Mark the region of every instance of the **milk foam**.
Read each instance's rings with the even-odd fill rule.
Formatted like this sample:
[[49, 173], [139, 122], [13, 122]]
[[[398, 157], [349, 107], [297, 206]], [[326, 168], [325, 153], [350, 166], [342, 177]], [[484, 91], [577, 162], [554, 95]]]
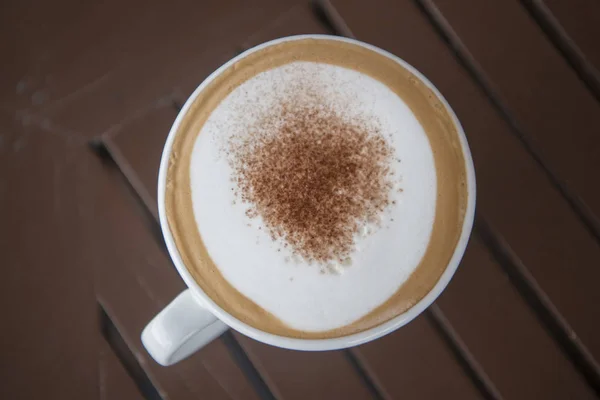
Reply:
[[[240, 292], [292, 328], [305, 331], [323, 331], [341, 327], [360, 319], [393, 295], [419, 264], [428, 244], [435, 215], [436, 193], [436, 175], [433, 155], [425, 132], [407, 105], [385, 85], [362, 73], [338, 66], [308, 62], [294, 62], [259, 74], [233, 90], [213, 112], [203, 127], [194, 145], [190, 167], [191, 191], [194, 214], [199, 232], [212, 259], [227, 281]], [[367, 235], [358, 235], [350, 266], [335, 266], [340, 274], [322, 273], [322, 266], [306, 263], [272, 240], [260, 219], [246, 217], [247, 206], [235, 198], [231, 169], [223, 151], [223, 144], [230, 135], [237, 137], [247, 134], [247, 127], [283, 100], [291, 101], [298, 87], [317, 87], [331, 107], [342, 107], [346, 115], [363, 115], [377, 120], [381, 131], [394, 149], [394, 162], [392, 167], [399, 182], [390, 195], [395, 202], [382, 216], [380, 227], [365, 227], [373, 232]]]

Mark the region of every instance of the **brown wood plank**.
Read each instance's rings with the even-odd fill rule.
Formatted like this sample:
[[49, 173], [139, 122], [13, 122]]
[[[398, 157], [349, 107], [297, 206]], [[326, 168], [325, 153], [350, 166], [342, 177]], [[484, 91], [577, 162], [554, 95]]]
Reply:
[[49, 92], [41, 90], [48, 84], [43, 73], [47, 66], [56, 56], [52, 44], [69, 37], [67, 35], [82, 18], [94, 8], [94, 4], [75, 0], [61, 0], [58, 8], [57, 2], [51, 3], [34, 0], [25, 1], [13, 0], [3, 2], [0, 17], [0, 52], [4, 59], [12, 61], [3, 65], [3, 72], [0, 78], [0, 104], [12, 110], [39, 106], [52, 99]]
[[342, 351], [316, 352], [305, 352], [282, 349], [255, 341], [240, 334], [234, 334], [277, 399], [371, 399], [370, 393], [362, 382]]
[[276, 19], [244, 41], [240, 47], [244, 50], [265, 42], [282, 37], [303, 34], [331, 34], [332, 32], [317, 17], [314, 6], [310, 3], [304, 2], [292, 8], [288, 11], [280, 15]]
[[600, 35], [600, 4], [595, 0], [525, 0], [525, 4], [539, 24], [553, 41], [595, 95], [600, 100], [600, 50], [597, 44], [597, 39]]
[[[61, 30], [48, 42], [43, 50], [35, 50], [34, 55], [42, 58], [41, 62], [27, 64], [26, 76], [20, 79], [25, 83], [31, 81], [31, 88], [26, 87], [25, 97], [36, 97], [27, 108], [48, 117], [54, 123], [89, 137], [98, 135], [149, 104], [155, 99], [178, 90], [187, 95], [209, 73], [233, 55], [234, 47], [272, 18], [293, 5], [295, 1], [262, 0], [251, 4], [240, 0], [197, 2], [181, 0], [174, 3], [154, 2], [102, 2], [81, 12], [68, 29]], [[14, 88], [19, 85], [19, 81], [12, 83]]]
[[467, 1], [426, 0], [427, 4], [444, 19], [462, 44], [461, 51], [471, 57], [475, 66], [522, 130], [527, 139], [544, 162], [590, 214], [596, 229], [600, 229], [600, 186], [589, 184], [594, 178], [594, 171], [600, 170], [600, 135], [600, 105], [561, 55], [530, 17], [522, 6], [515, 1], [501, 1], [485, 0], [472, 3]]
[[544, 4], [565, 30], [574, 43], [581, 51], [587, 60], [595, 67], [597, 71], [600, 70], [600, 49], [598, 46], [598, 39], [600, 36], [600, 5], [597, 1], [589, 0], [537, 0], [540, 4]]
[[109, 346], [107, 342], [103, 340], [99, 340], [99, 376], [98, 380], [99, 392], [99, 400], [144, 400], [144, 399], [134, 382]]
[[457, 361], [453, 353], [436, 330], [429, 318], [425, 315], [421, 315], [412, 322], [389, 335], [351, 350], [356, 356], [378, 389], [385, 399], [405, 398], [410, 399], [435, 399], [446, 398], [475, 399], [484, 398], [474, 385]]
[[[228, 354], [228, 350], [222, 340], [216, 340], [208, 346], [202, 349], [203, 365], [208, 372], [228, 394], [231, 399], [239, 400], [252, 399], [258, 400], [259, 396], [247, 381], [248, 378], [240, 368], [233, 368], [231, 356]], [[193, 378], [195, 371], [195, 366], [188, 364], [186, 368], [190, 377]], [[226, 358], [223, 354], [227, 354]]]
[[157, 195], [158, 170], [163, 147], [173, 122], [177, 115], [177, 111], [173, 105], [172, 101], [160, 101], [144, 112], [132, 118], [119, 129], [113, 131], [103, 137], [104, 142], [113, 157], [146, 206], [157, 220], [158, 212], [156, 201]]
[[160, 393], [166, 398], [183, 399], [205, 396], [212, 399], [256, 398], [253, 389], [235, 363], [228, 351], [220, 340], [216, 340], [198, 353], [176, 365], [168, 368], [161, 367], [150, 358], [141, 344], [140, 335], [144, 325], [185, 287], [164, 252], [160, 249], [152, 235], [136, 200], [128, 193], [119, 173], [114, 167], [102, 167], [98, 162], [89, 166], [88, 177], [90, 184], [89, 200], [90, 252], [94, 253], [95, 282], [98, 299], [121, 336]]
[[[548, 180], [541, 168], [527, 153], [485, 96], [472, 80], [414, 3], [379, 0], [366, 7], [360, 1], [335, 1], [336, 9], [357, 37], [395, 53], [416, 67], [432, 80], [452, 105], [465, 129], [474, 158], [478, 181], [478, 212], [493, 224], [520, 258], [563, 316], [567, 318], [576, 333], [570, 336], [577, 342], [585, 344], [596, 356], [600, 355], [599, 328], [595, 322], [600, 311], [589, 305], [598, 303], [600, 296], [595, 288], [600, 272], [592, 268], [600, 259], [600, 249], [594, 239], [575, 216], [568, 204]], [[500, 277], [493, 278], [493, 269], [488, 268], [487, 275], [491, 285], [505, 285], [503, 297], [513, 298], [514, 310], [529, 319], [532, 342], [541, 341], [537, 346], [550, 346], [546, 336], [526, 312]], [[491, 376], [496, 349], [492, 346], [481, 346], [478, 360], [495, 383], [504, 383], [497, 388], [502, 392], [515, 393], [507, 380]], [[553, 351], [574, 390], [581, 390], [582, 382], [570, 372], [568, 362]], [[510, 372], [534, 378], [537, 371], [527, 370], [520, 361], [513, 357]], [[529, 354], [524, 344], [514, 339], [512, 351], [524, 351], [531, 362], [535, 361], [535, 346]], [[477, 329], [489, 331], [482, 320], [474, 319], [469, 331], [465, 330], [461, 332], [468, 338]], [[546, 370], [545, 379], [549, 381], [557, 378]], [[458, 270], [460, 274], [471, 274], [475, 272]], [[467, 299], [469, 291], [460, 295]], [[454, 294], [449, 286], [449, 296]], [[478, 297], [472, 297], [474, 304]]]
[[[437, 304], [454, 329], [468, 346], [470, 353], [475, 357], [505, 398], [515, 399], [550, 398], [562, 399], [567, 398], [595, 398], [594, 394], [542, 326], [532, 310], [526, 304], [501, 268], [481, 243], [479, 237], [473, 237], [459, 269], [448, 288], [438, 299]], [[548, 377], [561, 377], [553, 381]]]
[[80, 143], [31, 126], [25, 126], [0, 110], [0, 241], [2, 273], [0, 300], [3, 312], [0, 333], [0, 399], [60, 398], [65, 399], [97, 399], [97, 344], [99, 336], [96, 321], [96, 309], [91, 274], [90, 255], [82, 251], [85, 241], [81, 235], [85, 225], [79, 213], [81, 199], [78, 189], [86, 177], [81, 173], [82, 162], [78, 155], [85, 147]]
[[[138, 175], [138, 177], [146, 188], [152, 191], [152, 199], [156, 198], [156, 190], [158, 179], [158, 168], [163, 147], [167, 136], [178, 113], [171, 102], [158, 105], [142, 115], [130, 121], [127, 125], [126, 129], [121, 130], [118, 135], [114, 136], [114, 142], [122, 151], [125, 158]], [[142, 168], [146, 165], [152, 165], [154, 168]]]

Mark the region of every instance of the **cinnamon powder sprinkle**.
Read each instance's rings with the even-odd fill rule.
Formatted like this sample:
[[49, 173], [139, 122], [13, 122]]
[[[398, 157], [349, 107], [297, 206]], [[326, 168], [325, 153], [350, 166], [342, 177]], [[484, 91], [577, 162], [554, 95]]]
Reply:
[[230, 141], [227, 153], [234, 175], [235, 194], [249, 206], [246, 215], [252, 218], [260, 216], [273, 240], [280, 241], [294, 253], [309, 262], [327, 263], [333, 261], [344, 262], [353, 250], [355, 238], [362, 227], [380, 219], [380, 215], [390, 203], [390, 192], [393, 186], [390, 167], [393, 151], [381, 133], [378, 124], [360, 117], [346, 118], [334, 109], [322, 105], [308, 104], [292, 106], [285, 104], [251, 128], [244, 139]]

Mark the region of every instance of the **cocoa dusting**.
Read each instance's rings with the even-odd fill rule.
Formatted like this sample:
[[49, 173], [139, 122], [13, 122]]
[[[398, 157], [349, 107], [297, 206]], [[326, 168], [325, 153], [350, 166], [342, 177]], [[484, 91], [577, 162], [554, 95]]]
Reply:
[[247, 216], [251, 218], [260, 216], [273, 240], [281, 240], [295, 254], [310, 262], [325, 263], [331, 261], [344, 262], [353, 250], [355, 236], [361, 226], [379, 220], [381, 214], [390, 203], [391, 178], [390, 167], [393, 151], [375, 123], [359, 117], [346, 118], [334, 109], [321, 105], [284, 105], [251, 128], [244, 140], [231, 140], [227, 152], [235, 177], [236, 195], [249, 205]]

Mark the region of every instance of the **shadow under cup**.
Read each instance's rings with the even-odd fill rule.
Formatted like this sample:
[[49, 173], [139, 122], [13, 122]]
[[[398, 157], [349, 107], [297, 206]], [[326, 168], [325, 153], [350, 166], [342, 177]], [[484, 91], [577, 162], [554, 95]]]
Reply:
[[[281, 39], [258, 46], [233, 59], [210, 76], [192, 95], [182, 110], [171, 131], [163, 157], [161, 176], [162, 183], [161, 221], [167, 242], [173, 241], [175, 249], [169, 249], [183, 265], [176, 264], [186, 283], [202, 297], [217, 316], [233, 327], [256, 338], [258, 332], [264, 332], [278, 337], [302, 339], [325, 339], [351, 337], [364, 341], [380, 336], [407, 323], [433, 302], [447, 284], [456, 269], [464, 251], [472, 225], [475, 201], [475, 181], [471, 157], [462, 128], [446, 101], [426, 78], [400, 59], [375, 47], [352, 40], [326, 36], [308, 35]], [[340, 328], [319, 332], [300, 331], [290, 327], [234, 288], [223, 276], [212, 260], [199, 233], [194, 218], [190, 185], [190, 162], [195, 141], [205, 122], [221, 101], [237, 87], [259, 73], [295, 61], [309, 61], [337, 65], [359, 71], [383, 83], [400, 97], [406, 103], [425, 131], [433, 153], [437, 178], [437, 191], [435, 216], [428, 246], [419, 264], [406, 281], [382, 304], [358, 320]]]

